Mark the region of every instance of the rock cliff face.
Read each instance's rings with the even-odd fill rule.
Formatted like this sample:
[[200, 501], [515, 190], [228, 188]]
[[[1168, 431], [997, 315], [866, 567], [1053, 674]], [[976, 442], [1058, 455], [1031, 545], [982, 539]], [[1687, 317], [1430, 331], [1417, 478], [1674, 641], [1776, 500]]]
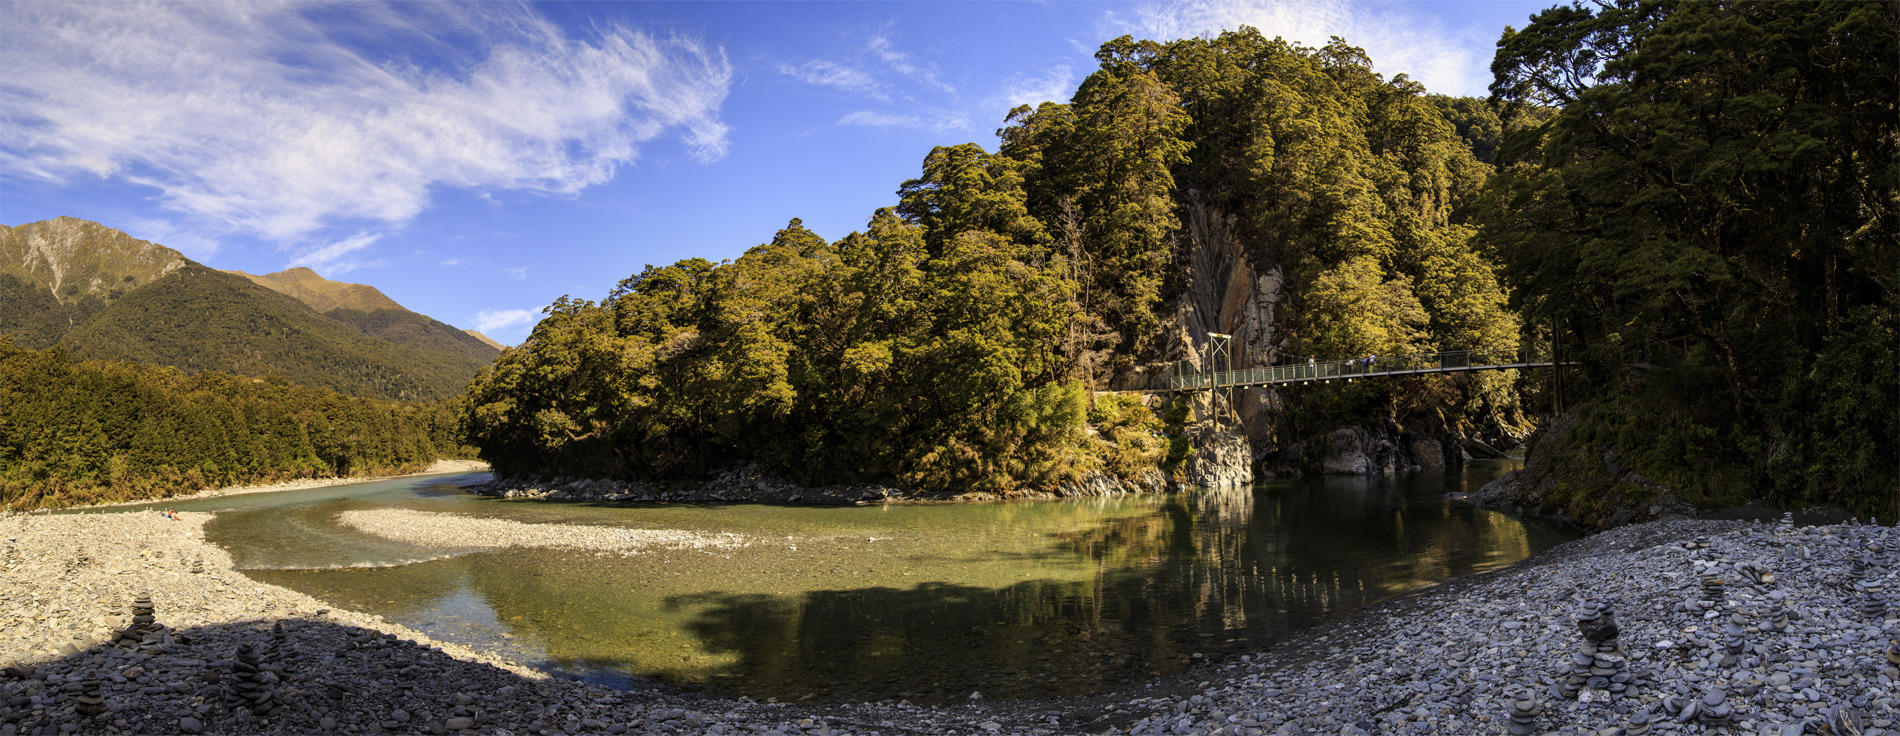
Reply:
[[[1184, 279], [1166, 319], [1154, 362], [1124, 370], [1113, 378], [1113, 386], [1126, 389], [1165, 389], [1172, 370], [1201, 371], [1208, 359], [1209, 333], [1229, 334], [1232, 369], [1273, 364], [1286, 353], [1286, 331], [1279, 323], [1289, 287], [1284, 268], [1264, 257], [1265, 248], [1244, 240], [1235, 216], [1190, 194], [1184, 218]], [[1284, 405], [1280, 390], [1253, 388], [1194, 394], [1196, 417], [1219, 415], [1239, 421], [1240, 433], [1204, 432], [1196, 438], [1196, 454], [1184, 469], [1184, 484], [1218, 486], [1252, 481], [1253, 477], [1313, 473], [1372, 475], [1459, 465], [1467, 458], [1499, 456], [1489, 445], [1442, 430], [1407, 430], [1385, 417], [1368, 417], [1366, 424], [1326, 430], [1310, 436], [1290, 436], [1283, 426]], [[1226, 370], [1228, 360], [1223, 356], [1212, 369]]]

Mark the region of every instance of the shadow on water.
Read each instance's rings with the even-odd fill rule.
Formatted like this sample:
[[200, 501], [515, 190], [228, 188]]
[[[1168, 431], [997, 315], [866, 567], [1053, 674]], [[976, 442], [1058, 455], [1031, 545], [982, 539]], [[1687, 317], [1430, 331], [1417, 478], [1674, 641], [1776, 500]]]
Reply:
[[705, 593], [669, 597], [667, 609], [697, 612], [685, 625], [706, 649], [732, 662], [711, 678], [712, 688], [755, 697], [805, 697], [848, 702], [901, 697], [923, 702], [954, 701], [979, 691], [986, 697], [1017, 698], [1082, 694], [1183, 670], [1200, 655], [1255, 650], [1398, 593], [1450, 577], [1508, 564], [1569, 537], [1562, 531], [1448, 503], [1384, 479], [1329, 478], [1248, 489], [1208, 490], [1173, 496], [1154, 514], [1114, 519], [1086, 531], [1053, 535], [1055, 547], [1094, 562], [1094, 578], [1083, 582], [1032, 580], [998, 588], [928, 583], [905, 589], [885, 587], [810, 591], [797, 596]]
[[[247, 575], [314, 595], [339, 607], [384, 615], [447, 641], [463, 643], [557, 673], [629, 688], [652, 680], [727, 695], [834, 703], [904, 698], [921, 703], [959, 701], [978, 691], [986, 698], [1040, 698], [1094, 692], [1184, 670], [1195, 656], [1259, 650], [1393, 595], [1455, 576], [1508, 565], [1576, 535], [1559, 527], [1450, 503], [1444, 493], [1469, 490], [1510, 467], [1476, 465], [1463, 471], [1384, 478], [1317, 478], [1171, 495], [957, 506], [830, 508], [681, 505], [605, 506], [474, 499], [442, 487], [327, 499], [308, 508], [256, 508], [222, 516], [210, 534], [250, 566]], [[447, 511], [536, 523], [575, 523], [738, 532], [758, 542], [736, 550], [651, 550], [632, 556], [571, 550], [519, 549], [377, 568], [319, 569], [329, 560], [398, 560], [417, 552], [328, 522], [339, 509], [390, 506]], [[280, 556], [307, 569], [261, 569]]]

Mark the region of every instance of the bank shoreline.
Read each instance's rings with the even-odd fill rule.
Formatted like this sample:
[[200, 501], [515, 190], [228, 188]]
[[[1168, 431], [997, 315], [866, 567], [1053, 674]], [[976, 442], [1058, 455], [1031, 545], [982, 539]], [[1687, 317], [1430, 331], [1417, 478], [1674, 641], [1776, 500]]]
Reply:
[[846, 484], [809, 487], [766, 473], [751, 465], [722, 472], [711, 479], [697, 484], [676, 486], [640, 481], [559, 477], [549, 478], [499, 478], [463, 486], [468, 493], [499, 498], [556, 501], [699, 503], [752, 503], [836, 506], [896, 504], [976, 503], [999, 501], [1064, 499], [1167, 492], [1175, 490], [1156, 469], [1134, 481], [1099, 472], [1082, 479], [1045, 490], [1024, 488], [1001, 492], [977, 491], [935, 492], [873, 484]]
[[148, 499], [24, 511], [8, 512], [14, 514], [51, 513], [197, 500], [228, 496], [302, 490], [430, 475], [458, 474], [489, 471], [490, 467], [486, 462], [474, 460], [441, 459], [433, 462], [429, 467], [417, 472], [386, 475], [354, 476], [338, 476], [294, 480], [277, 483], [221, 487], [199, 491], [190, 494]]
[[[1666, 521], [1624, 527], [1566, 543], [1516, 565], [1397, 596], [1261, 652], [1199, 664], [1180, 674], [1091, 696], [922, 708], [894, 703], [810, 707], [666, 692], [621, 692], [557, 678], [482, 651], [441, 641], [376, 616], [329, 608], [315, 598], [245, 577], [202, 533], [212, 514], [186, 512], [176, 521], [145, 511], [110, 514], [17, 515], [0, 519], [0, 667], [0, 701], [13, 705], [0, 720], [0, 734], [27, 733], [71, 723], [88, 732], [317, 732], [656, 733], [943, 734], [1192, 733], [1196, 734], [1391, 733], [1497, 734], [1503, 730], [1508, 694], [1530, 687], [1541, 730], [1628, 727], [1640, 711], [1662, 718], [1669, 698], [1722, 696], [1742, 733], [1776, 733], [1825, 717], [1863, 718], [1866, 728], [1891, 730], [1900, 713], [1892, 695], [1900, 666], [1884, 648], [1900, 634], [1900, 609], [1879, 620], [1857, 613], [1856, 582], [1900, 586], [1900, 531], [1861, 525], [1794, 527], [1733, 521]], [[1582, 641], [1572, 613], [1583, 599], [1611, 602], [1622, 628], [1621, 661], [1645, 676], [1629, 695], [1579, 702], [1548, 691], [1565, 677], [1564, 662]], [[127, 623], [123, 605], [147, 591], [164, 632], [122, 645], [108, 643]], [[1720, 608], [1684, 610], [1702, 596], [1704, 575], [1729, 578]], [[1744, 615], [1743, 658], [1730, 661], [1722, 624], [1732, 615]], [[271, 701], [255, 711], [234, 698], [237, 682], [271, 690]], [[1761, 626], [1771, 603], [1798, 614], [1786, 631]], [[1760, 562], [1776, 572], [1766, 585], [1741, 580], [1743, 562]], [[98, 678], [100, 716], [81, 712], [88, 676]]]

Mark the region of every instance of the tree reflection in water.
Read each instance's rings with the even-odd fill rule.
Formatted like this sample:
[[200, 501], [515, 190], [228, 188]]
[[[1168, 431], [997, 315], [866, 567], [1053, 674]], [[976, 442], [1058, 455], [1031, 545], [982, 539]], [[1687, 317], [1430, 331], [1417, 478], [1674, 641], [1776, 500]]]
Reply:
[[698, 594], [667, 598], [669, 609], [697, 612], [686, 625], [708, 650], [733, 663], [719, 687], [758, 697], [812, 697], [847, 702], [901, 697], [923, 702], [957, 699], [979, 690], [987, 697], [1043, 697], [1093, 691], [1184, 668], [1194, 654], [1259, 649], [1306, 627], [1436, 580], [1508, 563], [1568, 537], [1554, 528], [1533, 529], [1500, 514], [1455, 506], [1390, 479], [1328, 478], [1252, 488], [1199, 490], [1168, 497], [1149, 513], [1111, 519], [1084, 531], [1053, 535], [1056, 547], [1093, 562], [1094, 577], [1086, 582], [1029, 580], [997, 589], [928, 582], [914, 587], [811, 591], [797, 596]]

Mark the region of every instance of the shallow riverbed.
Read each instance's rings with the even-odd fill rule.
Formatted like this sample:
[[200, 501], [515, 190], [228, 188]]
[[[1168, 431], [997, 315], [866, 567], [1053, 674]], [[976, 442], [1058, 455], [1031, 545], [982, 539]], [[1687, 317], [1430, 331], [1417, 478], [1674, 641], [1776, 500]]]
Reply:
[[[580, 504], [500, 500], [463, 494], [457, 487], [483, 476], [417, 478], [171, 504], [180, 509], [224, 511], [205, 531], [247, 575], [560, 674], [633, 687], [652, 682], [764, 699], [853, 702], [901, 697], [920, 702], [1059, 696], [1099, 690], [1181, 670], [1199, 655], [1255, 650], [1391, 595], [1450, 577], [1507, 565], [1576, 535], [1557, 526], [1446, 502], [1446, 491], [1469, 491], [1512, 466], [1477, 462], [1462, 471], [1385, 479], [1325, 478], [1175, 495], [968, 505], [818, 507]], [[529, 524], [681, 531], [742, 537], [744, 545], [596, 550], [567, 548], [483, 549], [485, 540], [443, 541], [403, 534], [400, 542], [339, 521], [344, 512], [435, 512]]]

